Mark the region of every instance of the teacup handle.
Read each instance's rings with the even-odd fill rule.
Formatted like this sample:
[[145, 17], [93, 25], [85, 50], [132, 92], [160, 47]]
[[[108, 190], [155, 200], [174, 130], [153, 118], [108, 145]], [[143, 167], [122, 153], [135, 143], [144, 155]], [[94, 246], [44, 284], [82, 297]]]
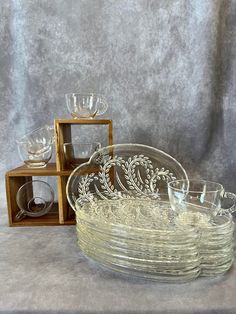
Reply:
[[224, 209], [226, 208], [221, 208], [220, 214], [221, 212], [221, 214], [232, 213], [236, 211], [236, 194], [235, 194], [231, 192], [225, 192], [224, 194], [224, 198], [232, 199], [234, 202], [234, 203], [230, 208]]
[[96, 148], [95, 146], [95, 151], [97, 151], [101, 149], [102, 148], [101, 143], [97, 143]]
[[51, 135], [51, 143], [54, 144], [55, 142], [55, 130], [53, 125], [47, 125], [47, 128]]
[[26, 217], [26, 215], [25, 211], [21, 209], [16, 215], [15, 218], [16, 221], [20, 221], [21, 220], [25, 217]]
[[108, 104], [105, 99], [101, 97], [100, 100], [97, 113], [95, 114], [98, 116], [103, 114], [107, 111], [108, 107]]

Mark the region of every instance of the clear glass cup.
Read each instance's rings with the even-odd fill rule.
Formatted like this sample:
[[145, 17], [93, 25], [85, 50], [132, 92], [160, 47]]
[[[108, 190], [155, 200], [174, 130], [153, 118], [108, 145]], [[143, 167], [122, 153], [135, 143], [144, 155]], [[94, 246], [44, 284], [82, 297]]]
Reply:
[[53, 144], [55, 140], [54, 131], [54, 126], [45, 125], [32, 131], [28, 133], [27, 133], [19, 139], [15, 141], [18, 143], [29, 143], [30, 145], [41, 144], [48, 145]]
[[32, 131], [28, 133], [18, 140], [16, 141], [18, 145], [18, 149], [19, 155], [21, 159], [28, 167], [35, 168], [40, 168], [45, 167], [51, 158], [53, 148], [53, 144], [55, 140], [54, 135], [54, 127], [46, 125], [42, 127]]
[[40, 217], [48, 213], [53, 205], [54, 199], [54, 192], [51, 186], [46, 182], [39, 180], [34, 180], [28, 182], [21, 186], [17, 192], [16, 197], [16, 201], [18, 206], [20, 210], [15, 216], [15, 220], [22, 220], [25, 216], [34, 217]]
[[106, 101], [102, 95], [91, 93], [86, 94], [74, 93], [65, 94], [67, 107], [72, 117], [77, 118], [93, 118], [96, 116], [102, 115], [103, 114], [107, 111], [108, 105]]
[[[168, 183], [168, 192], [171, 205], [172, 209], [177, 212], [187, 211], [207, 213], [211, 215], [221, 214], [226, 213], [233, 213], [236, 209], [235, 202], [236, 204], [236, 195], [230, 192], [226, 192], [221, 184], [214, 182], [207, 181], [203, 180], [187, 180], [183, 179], [181, 180], [176, 180]], [[233, 200], [233, 205], [229, 208], [222, 208], [222, 200], [226, 198]]]
[[51, 145], [37, 144], [32, 145], [28, 143], [19, 143], [18, 145], [18, 149], [19, 155], [22, 161], [25, 163], [27, 167], [32, 168], [41, 168], [46, 167], [47, 164], [51, 158], [52, 154], [52, 145]]
[[67, 166], [67, 167], [71, 168], [75, 168], [84, 162], [88, 161], [88, 160], [92, 155], [95, 151], [97, 151], [101, 148], [101, 144], [99, 142], [95, 142], [93, 143], [65, 143], [64, 146], [64, 154]]

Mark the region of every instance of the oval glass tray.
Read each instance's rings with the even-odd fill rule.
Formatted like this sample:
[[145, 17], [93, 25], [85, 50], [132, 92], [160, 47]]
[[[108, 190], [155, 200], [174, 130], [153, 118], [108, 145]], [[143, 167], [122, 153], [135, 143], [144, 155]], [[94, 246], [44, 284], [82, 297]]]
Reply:
[[103, 199], [118, 199], [127, 198], [129, 194], [136, 198], [142, 198], [161, 199], [162, 194], [167, 194], [167, 182], [177, 179], [186, 179], [187, 175], [185, 170], [177, 160], [164, 152], [155, 148], [149, 146], [138, 144], [119, 144], [108, 146], [101, 149], [93, 154], [88, 162], [81, 165], [74, 170], [68, 179], [66, 191], [68, 200], [72, 208], [76, 211], [75, 202], [83, 204], [87, 202]]

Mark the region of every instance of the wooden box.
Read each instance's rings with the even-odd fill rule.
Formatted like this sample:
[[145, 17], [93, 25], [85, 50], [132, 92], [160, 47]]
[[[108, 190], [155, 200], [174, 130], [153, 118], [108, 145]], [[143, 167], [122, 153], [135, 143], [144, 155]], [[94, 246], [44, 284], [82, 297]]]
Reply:
[[[29, 168], [24, 165], [15, 169], [8, 171], [5, 176], [9, 223], [10, 226], [32, 226], [55, 225], [68, 225], [75, 224], [75, 215], [67, 200], [66, 193], [66, 185], [68, 178], [72, 171], [71, 169], [66, 169], [66, 166], [63, 149], [63, 143], [72, 141], [71, 134], [71, 126], [76, 124], [81, 125], [107, 125], [108, 129], [108, 144], [113, 145], [112, 124], [112, 120], [81, 119], [75, 119], [71, 120], [61, 119], [57, 119], [55, 122], [55, 135], [56, 157], [56, 163], [50, 163], [44, 168]], [[58, 201], [54, 203], [49, 213], [43, 216], [35, 218], [27, 217], [24, 218], [20, 221], [16, 221], [15, 217], [19, 209], [16, 200], [16, 193], [21, 186], [27, 182], [31, 181], [36, 177], [54, 177], [56, 181]]]

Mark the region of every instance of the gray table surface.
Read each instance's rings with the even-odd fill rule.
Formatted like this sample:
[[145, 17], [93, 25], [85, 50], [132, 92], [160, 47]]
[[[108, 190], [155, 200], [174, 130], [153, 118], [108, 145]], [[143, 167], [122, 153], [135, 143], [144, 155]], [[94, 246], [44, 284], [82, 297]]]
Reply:
[[236, 313], [236, 271], [235, 266], [225, 276], [211, 279], [201, 278], [189, 283], [181, 284], [170, 284], [154, 282], [123, 276], [100, 267], [95, 263], [85, 258], [81, 253], [77, 245], [75, 226], [9, 228], [5, 217], [1, 217], [0, 228], [0, 313], [47, 313], [51, 314], [58, 313], [175, 313]]

